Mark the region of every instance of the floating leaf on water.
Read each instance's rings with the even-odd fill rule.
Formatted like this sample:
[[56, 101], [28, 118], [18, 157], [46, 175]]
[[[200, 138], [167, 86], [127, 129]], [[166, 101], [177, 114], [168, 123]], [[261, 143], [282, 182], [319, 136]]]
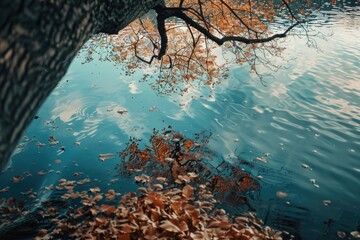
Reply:
[[24, 178], [21, 176], [15, 176], [10, 180], [14, 183], [18, 183], [21, 182]]
[[111, 153], [108, 153], [104, 154], [99, 154], [99, 159], [100, 161], [104, 161], [108, 159], [116, 157], [114, 156], [116, 155]]
[[301, 164], [301, 168], [302, 167], [306, 169], [312, 169], [306, 164]]
[[54, 185], [52, 184], [48, 186], [45, 186], [44, 188], [45, 190], [49, 190], [48, 191], [53, 189], [54, 187]]
[[79, 185], [89, 183], [91, 181], [90, 178], [85, 178], [85, 179], [77, 181], [77, 184], [81, 184]]
[[101, 191], [102, 190], [98, 187], [93, 187], [95, 188], [90, 188], [89, 191], [93, 193], [96, 193]]
[[106, 213], [108, 215], [113, 214], [116, 210], [117, 209], [113, 206], [108, 205], [106, 204], [102, 204], [100, 208], [100, 211]]
[[57, 159], [53, 161], [55, 162], [53, 163], [59, 163], [63, 162], [59, 159]]
[[337, 236], [342, 239], [346, 237], [346, 233], [342, 231], [337, 231]]
[[165, 220], [160, 226], [160, 228], [164, 229], [165, 231], [177, 233], [181, 232], [180, 228], [168, 220]]
[[111, 189], [109, 189], [107, 193], [105, 195], [107, 200], [109, 201], [115, 199], [116, 196], [120, 195], [120, 193], [116, 193], [115, 190]]
[[180, 222], [179, 227], [181, 230], [181, 231], [186, 232], [184, 231], [189, 231], [189, 228], [186, 222], [185, 221], [181, 221], [183, 222]]
[[149, 191], [145, 188], [143, 187], [139, 187], [141, 188], [138, 188], [138, 190], [140, 193], [147, 194], [148, 192]]
[[236, 217], [235, 220], [237, 223], [248, 223], [249, 221], [250, 220], [246, 217], [244, 217], [238, 216], [240, 217]]
[[191, 180], [189, 176], [185, 175], [178, 175], [178, 180], [179, 178], [180, 182], [182, 181], [186, 183], [189, 183]]
[[40, 229], [38, 232], [39, 237], [40, 236], [43, 236], [47, 234], [47, 230], [45, 229]]
[[330, 205], [331, 203], [331, 201], [329, 200], [323, 200], [323, 204], [326, 206]]
[[46, 170], [42, 170], [36, 173], [40, 175], [44, 175], [49, 172]]
[[199, 175], [193, 172], [189, 172], [188, 175], [190, 178], [195, 178]]
[[204, 189], [206, 188], [206, 185], [202, 184], [201, 185], [200, 183], [199, 188]]
[[358, 231], [353, 231], [352, 230], [351, 235], [356, 238], [360, 238], [360, 232]]
[[84, 174], [83, 172], [75, 172], [74, 171], [73, 176], [78, 177], [76, 176], [80, 176]]
[[104, 197], [100, 194], [97, 194], [93, 199], [95, 201], [99, 201]]
[[155, 190], [160, 191], [164, 188], [163, 187], [161, 184], [154, 184], [154, 186]]
[[120, 110], [117, 110], [117, 114], [118, 113], [122, 115], [128, 112], [128, 110], [124, 109]]
[[99, 217], [98, 217], [94, 220], [97, 220], [95, 221], [101, 224], [105, 223], [106, 222], [106, 218], [103, 216]]
[[277, 197], [281, 198], [285, 198], [289, 195], [285, 192], [281, 191], [277, 191], [276, 194]]
[[136, 182], [146, 183], [147, 182], [150, 180], [150, 177], [146, 175], [142, 174], [141, 176], [136, 176], [134, 177]]
[[33, 188], [31, 188], [23, 192], [19, 192], [23, 195], [29, 195], [33, 193]]
[[37, 144], [36, 142], [36, 146], [39, 147], [44, 147], [46, 144], [38, 142]]
[[10, 187], [4, 187], [6, 188], [0, 189], [0, 193], [7, 192], [9, 191]]
[[166, 178], [162, 177], [158, 177], [155, 179], [161, 182], [165, 182], [166, 180]]
[[50, 146], [54, 146], [58, 144], [59, 142], [54, 136], [50, 136], [48, 140], [50, 145]]
[[184, 187], [182, 191], [182, 196], [186, 198], [187, 199], [193, 199], [194, 197], [194, 189], [190, 186], [188, 185]]
[[262, 162], [267, 163], [267, 159], [264, 157], [258, 157], [254, 159], [257, 161], [258, 161]]
[[157, 107], [155, 106], [153, 106], [149, 108], [149, 112], [150, 110], [152, 112], [157, 110]]
[[168, 157], [164, 159], [166, 161], [170, 163], [176, 162], [175, 161], [175, 159], [173, 158]]

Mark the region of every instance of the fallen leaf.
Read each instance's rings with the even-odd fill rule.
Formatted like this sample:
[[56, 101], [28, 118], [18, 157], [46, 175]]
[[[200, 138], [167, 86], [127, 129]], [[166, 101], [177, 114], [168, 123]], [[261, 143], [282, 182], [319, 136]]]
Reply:
[[9, 191], [10, 187], [6, 187], [2, 189], [1, 188], [0, 193], [7, 192]]
[[254, 159], [257, 161], [258, 161], [262, 162], [267, 163], [267, 159], [264, 157], [258, 157]]
[[100, 211], [106, 213], [108, 215], [113, 214], [116, 210], [115, 206], [111, 206], [106, 204], [102, 204], [100, 208]]
[[199, 175], [193, 172], [189, 172], [188, 175], [190, 178], [195, 178]]
[[116, 112], [122, 115], [128, 112], [128, 110], [119, 110]]
[[346, 237], [346, 233], [342, 231], [337, 231], [337, 236], [342, 239]]
[[166, 180], [166, 178], [162, 177], [158, 177], [155, 179], [161, 182], [165, 182]]
[[36, 146], [39, 147], [44, 147], [46, 144], [38, 142], [37, 144], [36, 142]]
[[188, 185], [184, 187], [182, 191], [182, 195], [186, 198], [189, 199], [193, 199], [194, 197], [194, 189], [190, 186]]
[[168, 220], [165, 220], [160, 226], [160, 228], [164, 229], [165, 231], [177, 233], [181, 232], [180, 228]]
[[36, 173], [40, 175], [44, 175], [49, 172], [46, 170], [42, 170]]
[[358, 231], [353, 231], [352, 230], [351, 235], [356, 238], [360, 238], [360, 232]]
[[89, 191], [93, 193], [96, 193], [101, 191], [102, 190], [98, 187], [93, 187], [95, 188], [90, 188]]
[[21, 182], [24, 178], [21, 176], [15, 176], [10, 180], [14, 183], [18, 183]]
[[108, 153], [104, 154], [99, 154], [99, 159], [100, 161], [104, 161], [108, 159], [114, 158], [115, 156], [116, 155], [111, 153]]
[[301, 164], [301, 168], [302, 167], [306, 169], [312, 169], [308, 166], [310, 165], [305, 164]]
[[163, 187], [161, 184], [154, 184], [154, 186], [155, 190], [160, 191], [164, 188]]
[[277, 193], [276, 191], [276, 196], [280, 198], [285, 198], [289, 195], [287, 193], [282, 191], [278, 191]]

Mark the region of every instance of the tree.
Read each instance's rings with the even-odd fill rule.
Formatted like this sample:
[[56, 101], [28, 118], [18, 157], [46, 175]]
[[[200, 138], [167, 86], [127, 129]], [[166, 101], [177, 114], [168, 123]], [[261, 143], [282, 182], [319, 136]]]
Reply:
[[[55, 87], [67, 69], [71, 61], [84, 43], [95, 33], [115, 34], [136, 18], [141, 16], [150, 9], [154, 9], [156, 13], [156, 24], [151, 24], [151, 20], [140, 20], [132, 25], [123, 33], [116, 37], [110, 36], [111, 53], [107, 58], [117, 61], [126, 61], [129, 50], [133, 50], [134, 56], [128, 58], [128, 68], [134, 68], [142, 62], [150, 64], [156, 61], [160, 68], [160, 77], [154, 87], [170, 92], [177, 88], [180, 79], [188, 85], [195, 79], [200, 79], [206, 84], [212, 86], [222, 77], [226, 77], [226, 72], [217, 71], [221, 66], [213, 52], [215, 44], [224, 46], [225, 55], [230, 52], [237, 63], [249, 62], [254, 72], [259, 61], [272, 65], [266, 58], [268, 54], [278, 54], [281, 49], [276, 44], [275, 40], [286, 37], [288, 33], [303, 22], [311, 5], [311, 0], [305, 3], [291, 0], [267, 0], [263, 1], [253, 0], [236, 1], [232, 0], [199, 0], [195, 1], [185, 0], [167, 0], [166, 4], [160, 0], [94, 0], [76, 1], [54, 0], [44, 1], [7, 0], [0, 2], [0, 45], [0, 110], [1, 114], [0, 125], [0, 170], [4, 167], [19, 138], [32, 119], [41, 104]], [[289, 16], [284, 28], [278, 33], [273, 32], [272, 24], [275, 18]], [[92, 55], [92, 46], [98, 42], [96, 36], [88, 45], [88, 54]], [[185, 92], [187, 85], [179, 90]], [[128, 44], [127, 50], [121, 47]]]
[[104, 32], [110, 34], [115, 34], [136, 18], [144, 14], [150, 9], [163, 2], [160, 0], [86, 0], [82, 1], [70, 0], [29, 1], [23, 0], [6, 0], [0, 2], [0, 115], [0, 169], [4, 168], [21, 135], [36, 113], [39, 107], [56, 86], [66, 71], [72, 60], [83, 44], [95, 33]]
[[[278, 41], [284, 38], [290, 33], [300, 35], [308, 32], [304, 22], [314, 8], [313, 1], [302, 2], [298, 1], [261, 1], [249, 0], [245, 1], [213, 0], [202, 1], [168, 0], [165, 6], [156, 6], [153, 13], [134, 22], [121, 31], [119, 35], [107, 36], [102, 35], [94, 38], [84, 47], [85, 62], [92, 61], [94, 52], [109, 53], [100, 59], [121, 62], [127, 61], [128, 71], [132, 72], [134, 68], [155, 65], [160, 71], [158, 79], [152, 86], [158, 93], [186, 92], [188, 88], [198, 84], [213, 86], [228, 76], [227, 63], [249, 64], [252, 70], [262, 79], [262, 73], [258, 70], [258, 66], [264, 66], [272, 71], [276, 70], [280, 67], [274, 62], [268, 61], [269, 56], [280, 56], [282, 48]], [[283, 25], [273, 24], [277, 18], [283, 21]], [[145, 75], [144, 79], [150, 76]]]

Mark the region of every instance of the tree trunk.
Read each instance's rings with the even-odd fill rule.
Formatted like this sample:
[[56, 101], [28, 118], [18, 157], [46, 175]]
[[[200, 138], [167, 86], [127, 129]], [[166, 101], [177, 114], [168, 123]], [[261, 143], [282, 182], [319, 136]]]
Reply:
[[89, 38], [92, 34], [100, 32], [110, 33], [116, 33], [136, 18], [139, 17], [158, 4], [162, 4], [162, 0], [1, 0], [0, 5], [0, 129], [0, 171], [4, 168], [21, 135], [33, 118], [37, 110], [61, 79], [68, 67], [80, 48]]

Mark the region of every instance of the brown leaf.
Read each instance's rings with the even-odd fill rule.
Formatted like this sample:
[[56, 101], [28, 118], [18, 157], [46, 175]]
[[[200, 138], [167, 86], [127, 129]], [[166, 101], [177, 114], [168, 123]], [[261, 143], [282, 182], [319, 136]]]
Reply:
[[186, 198], [189, 199], [193, 199], [194, 197], [194, 189], [190, 186], [188, 185], [184, 187], [182, 191], [182, 195]]
[[114, 158], [115, 156], [116, 155], [111, 153], [108, 153], [104, 154], [99, 154], [99, 159], [100, 161], [104, 161], [108, 159]]
[[10, 180], [14, 183], [18, 183], [21, 182], [24, 178], [21, 176], [15, 176]]
[[180, 222], [179, 227], [181, 230], [181, 231], [185, 232], [190, 230], [189, 229], [187, 223], [185, 221], [181, 221], [183, 222]]
[[164, 188], [163, 187], [161, 184], [154, 184], [154, 186], [155, 190], [160, 191]]
[[160, 226], [160, 228], [164, 229], [165, 231], [177, 233], [181, 232], [180, 228], [168, 220], [165, 220]]
[[127, 234], [122, 234], [118, 236], [117, 235], [117, 240], [130, 240], [131, 239], [130, 235], [131, 236], [128, 232]]
[[8, 192], [10, 188], [11, 187], [6, 187], [2, 189], [1, 188], [0, 193], [4, 192]]
[[100, 192], [100, 188], [98, 187], [93, 187], [95, 188], [90, 188], [89, 191], [93, 193], [95, 193]]
[[107, 214], [108, 215], [113, 214], [116, 210], [117, 209], [113, 206], [108, 205], [106, 204], [102, 204], [100, 208], [101, 212], [103, 212]]
[[100, 224], [104, 224], [106, 221], [106, 217], [102, 216], [100, 217], [95, 218], [96, 222]]

